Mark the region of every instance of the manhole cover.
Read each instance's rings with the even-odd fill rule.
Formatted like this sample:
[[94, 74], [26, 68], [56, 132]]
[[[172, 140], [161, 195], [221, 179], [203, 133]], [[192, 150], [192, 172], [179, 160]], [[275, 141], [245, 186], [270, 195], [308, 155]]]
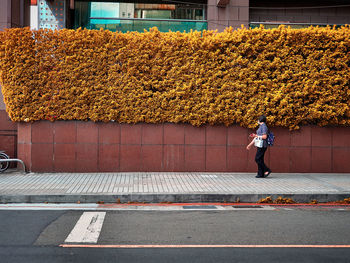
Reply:
[[183, 206], [183, 209], [217, 209], [217, 207], [215, 206]]

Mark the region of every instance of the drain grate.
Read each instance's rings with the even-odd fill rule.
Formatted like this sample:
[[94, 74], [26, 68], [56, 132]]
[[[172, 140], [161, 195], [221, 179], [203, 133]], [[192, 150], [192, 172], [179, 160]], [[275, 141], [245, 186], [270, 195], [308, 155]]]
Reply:
[[233, 208], [258, 208], [256, 209], [260, 208], [264, 208], [261, 206], [249, 206], [241, 205], [239, 206], [233, 206]]
[[216, 206], [212, 206], [208, 205], [209, 206], [183, 206], [183, 209], [217, 209], [217, 208]]

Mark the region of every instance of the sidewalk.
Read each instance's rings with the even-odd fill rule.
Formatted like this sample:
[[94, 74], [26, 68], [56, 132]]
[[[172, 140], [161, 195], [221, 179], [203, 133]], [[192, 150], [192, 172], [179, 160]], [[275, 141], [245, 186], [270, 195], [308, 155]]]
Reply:
[[309, 202], [314, 199], [323, 202], [341, 200], [350, 197], [350, 174], [296, 174], [274, 173], [265, 179], [257, 179], [253, 173], [196, 173], [192, 172], [176, 173], [145, 173], [33, 173], [25, 174], [21, 172], [5, 172], [0, 175], [0, 203], [39, 203], [43, 202], [56, 203], [88, 203], [103, 202], [107, 203], [126, 202], [234, 202], [256, 202], [260, 199], [269, 196], [276, 198], [280, 196], [293, 199], [298, 202]]

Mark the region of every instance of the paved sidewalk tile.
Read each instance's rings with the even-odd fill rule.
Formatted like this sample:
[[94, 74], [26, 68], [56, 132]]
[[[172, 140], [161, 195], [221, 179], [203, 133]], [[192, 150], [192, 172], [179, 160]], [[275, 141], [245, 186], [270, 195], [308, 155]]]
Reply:
[[265, 179], [261, 179], [255, 178], [253, 173], [192, 173], [188, 172], [182, 173], [70, 173], [34, 173], [26, 174], [14, 172], [0, 174], [0, 195], [88, 195], [125, 194], [282, 194], [350, 194], [350, 174], [281, 174], [275, 173]]

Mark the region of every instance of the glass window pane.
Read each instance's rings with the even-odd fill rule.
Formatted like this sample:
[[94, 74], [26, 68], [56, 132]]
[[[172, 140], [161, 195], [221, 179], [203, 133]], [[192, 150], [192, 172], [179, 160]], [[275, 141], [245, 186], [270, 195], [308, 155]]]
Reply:
[[91, 2], [91, 9], [90, 14], [91, 12], [91, 17], [104, 17], [118, 18], [119, 16], [119, 3], [110, 3], [100, 2], [102, 3], [96, 2]]
[[143, 10], [142, 18], [156, 18], [169, 19], [173, 18], [171, 16], [171, 11], [169, 10]]
[[[103, 2], [83, 1], [75, 0], [75, 28], [82, 27], [92, 29], [98, 29], [102, 28], [114, 31], [120, 31], [124, 32], [131, 31], [138, 31], [142, 32], [156, 26], [161, 32], [176, 31], [181, 31], [200, 30], [207, 29], [207, 21], [200, 21], [204, 19], [205, 4], [186, 4], [178, 3], [174, 4], [138, 3], [108, 2]], [[192, 20], [190, 21], [178, 21], [176, 20]]]

